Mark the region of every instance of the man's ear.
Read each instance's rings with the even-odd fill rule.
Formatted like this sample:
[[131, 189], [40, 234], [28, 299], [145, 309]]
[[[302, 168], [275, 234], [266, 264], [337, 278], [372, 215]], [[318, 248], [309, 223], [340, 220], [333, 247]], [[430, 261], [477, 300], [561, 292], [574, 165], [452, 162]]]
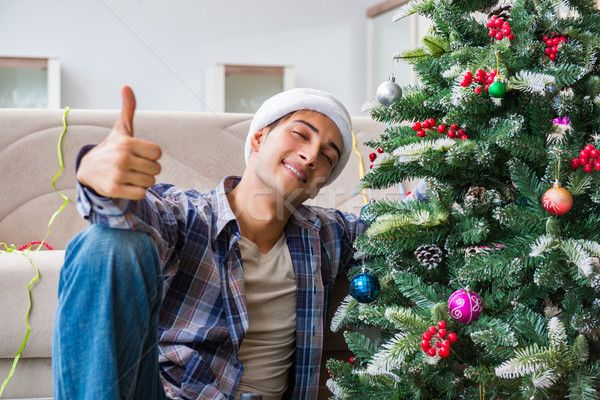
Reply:
[[258, 152], [259, 149], [262, 144], [266, 138], [269, 128], [265, 127], [253, 134], [250, 141], [251, 147], [253, 152]]

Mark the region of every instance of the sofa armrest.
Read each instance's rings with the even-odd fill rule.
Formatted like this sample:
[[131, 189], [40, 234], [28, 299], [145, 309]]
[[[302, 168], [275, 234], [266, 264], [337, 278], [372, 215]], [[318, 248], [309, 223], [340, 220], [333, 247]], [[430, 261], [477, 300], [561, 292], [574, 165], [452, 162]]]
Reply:
[[29, 322], [31, 330], [27, 345], [22, 354], [23, 358], [42, 358], [51, 356], [51, 341], [54, 316], [56, 307], [59, 275], [64, 259], [65, 251], [60, 249], [55, 251], [34, 251], [22, 253], [12, 252], [0, 254], [0, 339], [0, 358], [14, 358], [24, 339], [27, 329], [25, 321], [29, 302], [28, 301], [27, 286], [35, 276], [36, 272], [32, 262], [38, 267], [40, 274], [38, 279], [31, 287], [32, 306], [29, 317]]

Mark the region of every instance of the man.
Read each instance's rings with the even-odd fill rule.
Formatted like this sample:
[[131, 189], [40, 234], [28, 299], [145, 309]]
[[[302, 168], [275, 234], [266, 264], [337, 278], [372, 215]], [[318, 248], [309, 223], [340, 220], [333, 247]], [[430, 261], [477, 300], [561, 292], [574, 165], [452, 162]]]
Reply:
[[243, 392], [262, 392], [266, 399], [316, 399], [325, 315], [335, 276], [340, 268], [346, 269], [352, 261], [352, 242], [364, 228], [355, 215], [301, 204], [338, 176], [350, 156], [352, 144], [350, 115], [341, 103], [327, 92], [298, 88], [278, 94], [265, 102], [253, 117], [246, 144], [247, 167], [242, 177], [226, 177], [215, 190], [202, 194], [192, 190], [184, 192], [169, 184], [155, 184], [161, 151], [158, 145], [134, 138], [132, 124], [136, 101], [130, 88], [122, 88], [123, 111], [108, 137], [99, 146], [83, 148], [77, 160], [78, 210], [93, 224], [70, 241], [61, 274], [53, 344], [53, 370], [56, 399], [235, 399]]

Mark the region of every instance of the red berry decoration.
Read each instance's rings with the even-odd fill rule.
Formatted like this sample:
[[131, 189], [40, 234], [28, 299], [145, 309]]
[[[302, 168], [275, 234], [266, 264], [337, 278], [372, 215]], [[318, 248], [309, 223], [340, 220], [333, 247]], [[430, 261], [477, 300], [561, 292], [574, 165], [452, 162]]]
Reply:
[[[455, 123], [450, 124], [450, 126], [448, 129], [448, 125], [441, 123], [437, 126], [435, 124], [435, 119], [430, 118], [421, 122], [415, 122], [411, 128], [416, 131], [417, 136], [422, 138], [426, 136], [430, 132], [434, 130], [439, 133], [446, 134], [450, 138], [463, 139], [467, 139], [466, 134], [464, 129], [459, 129], [459, 125]], [[469, 71], [470, 75], [472, 79], [472, 75]], [[465, 75], [466, 80], [468, 75]]]
[[572, 158], [570, 162], [572, 167], [575, 168], [582, 166], [585, 172], [590, 173], [595, 169], [600, 171], [600, 151], [596, 149], [594, 145], [588, 144], [578, 153], [579, 157]]
[[377, 150], [378, 153], [383, 153], [384, 152], [382, 148], [378, 147]]
[[488, 21], [486, 25], [491, 30], [487, 33], [492, 39], [501, 40], [506, 36], [509, 40], [513, 40], [514, 36], [512, 33], [512, 30], [509, 23], [501, 18], [499, 18], [496, 16], [492, 16]]
[[[427, 331], [422, 336], [421, 346], [423, 351], [431, 357], [438, 356], [444, 358], [450, 355], [450, 349], [451, 343], [454, 343], [457, 339], [457, 335], [454, 333], [447, 334], [446, 329], [447, 325], [445, 321], [439, 321], [437, 324], [437, 328], [434, 326], [430, 326]], [[443, 338], [447, 335], [447, 339]]]
[[546, 55], [551, 60], [556, 60], [558, 54], [559, 48], [563, 43], [566, 43], [567, 39], [564, 35], [559, 37], [557, 32], [552, 32], [552, 38], [545, 34], [541, 40], [546, 44], [547, 48], [544, 51]]
[[[558, 181], [555, 181], [554, 186], [544, 193], [542, 200], [544, 208], [552, 215], [562, 215], [566, 213], [571, 209], [573, 202], [572, 196], [568, 190], [561, 187]], [[587, 164], [583, 167], [586, 169], [589, 165], [590, 173], [593, 168], [591, 164]], [[589, 171], [585, 169], [587, 173]]]
[[374, 153], [370, 153], [369, 156], [370, 161], [373, 162], [376, 160], [377, 156], [377, 154], [373, 152]]

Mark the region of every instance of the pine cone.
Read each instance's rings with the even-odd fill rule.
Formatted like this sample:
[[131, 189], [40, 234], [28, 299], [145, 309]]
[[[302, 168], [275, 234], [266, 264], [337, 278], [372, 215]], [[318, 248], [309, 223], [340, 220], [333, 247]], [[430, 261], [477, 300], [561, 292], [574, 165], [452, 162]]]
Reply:
[[429, 245], [422, 245], [417, 248], [415, 252], [417, 259], [421, 265], [425, 266], [429, 269], [437, 267], [441, 261], [442, 257], [442, 251], [437, 245], [431, 244]]
[[511, 5], [507, 3], [499, 3], [491, 9], [488, 15], [488, 20], [492, 18], [490, 17], [496, 16], [497, 18], [501, 18], [505, 21], [510, 21], [511, 19]]
[[468, 191], [466, 195], [467, 198], [472, 197], [480, 201], [483, 201], [485, 192], [485, 188], [479, 187], [473, 187], [468, 190]]
[[464, 204], [469, 207], [474, 207], [478, 204], [484, 203], [484, 196], [487, 189], [480, 187], [473, 187], [468, 190], [465, 196]]

